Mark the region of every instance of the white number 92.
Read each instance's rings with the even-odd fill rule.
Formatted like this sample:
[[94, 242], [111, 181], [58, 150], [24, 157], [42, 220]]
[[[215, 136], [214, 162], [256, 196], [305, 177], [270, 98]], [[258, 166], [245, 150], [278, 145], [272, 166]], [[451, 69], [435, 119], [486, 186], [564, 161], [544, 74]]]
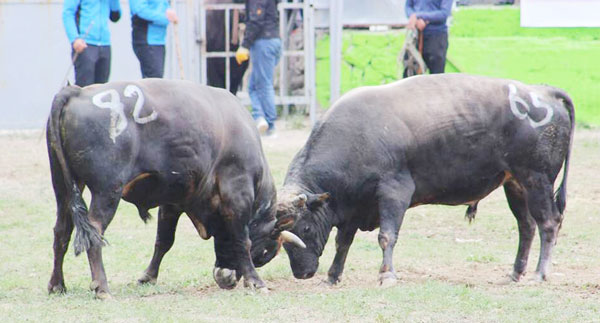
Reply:
[[[109, 131], [109, 135], [112, 141], [115, 142], [117, 137], [126, 129], [128, 123], [124, 111], [124, 105], [121, 101], [119, 94], [115, 89], [109, 89], [93, 96], [92, 103], [99, 108], [110, 109], [111, 117]], [[134, 121], [139, 124], [144, 124], [156, 120], [158, 116], [156, 111], [145, 117], [140, 117], [141, 112], [145, 101], [143, 93], [138, 86], [131, 84], [125, 87], [123, 93], [125, 97], [133, 97], [135, 94], [137, 97], [132, 114]], [[104, 97], [109, 97], [109, 101], [104, 101]]]

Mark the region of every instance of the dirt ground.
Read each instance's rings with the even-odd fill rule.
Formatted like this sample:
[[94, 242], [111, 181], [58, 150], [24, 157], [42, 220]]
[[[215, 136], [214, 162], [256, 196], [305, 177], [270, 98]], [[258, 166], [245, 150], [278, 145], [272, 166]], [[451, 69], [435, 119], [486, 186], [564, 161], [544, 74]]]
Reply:
[[[422, 283], [432, 279], [501, 293], [508, 288], [526, 288], [535, 284], [529, 275], [519, 284], [508, 284], [507, 274], [512, 267], [518, 240], [515, 222], [507, 208], [502, 190], [497, 190], [482, 202], [475, 225], [465, 224], [462, 218], [465, 208], [449, 208], [437, 206], [425, 206], [409, 210], [400, 234], [400, 240], [394, 258], [400, 283]], [[554, 264], [549, 281], [544, 283], [544, 289], [583, 299], [600, 297], [600, 214], [600, 130], [577, 129], [569, 180], [567, 212], [554, 255]], [[36, 201], [41, 199], [45, 205], [54, 205], [44, 136], [40, 130], [0, 132], [0, 200]], [[378, 266], [381, 260], [377, 245], [377, 232], [360, 232], [348, 256], [347, 268], [339, 285], [331, 287], [322, 282], [333, 257], [333, 235], [329, 242], [316, 277], [309, 280], [292, 280], [288, 277], [274, 277], [266, 280], [271, 290], [279, 292], [295, 290], [308, 291], [318, 289], [325, 293], [354, 288], [375, 286]], [[306, 127], [298, 129], [299, 122], [279, 122], [277, 137], [263, 139], [263, 145], [278, 187], [282, 184], [289, 163], [295, 153], [301, 148], [309, 134], [308, 121], [301, 121]], [[188, 287], [191, 293], [206, 296], [220, 292], [213, 282], [204, 286]], [[528, 269], [532, 273], [536, 263], [539, 248], [537, 240], [532, 249]], [[9, 227], [5, 220], [11, 216], [10, 210], [0, 204], [0, 224]], [[453, 259], [445, 255], [445, 250], [458, 250]], [[440, 213], [447, 213], [453, 216], [436, 216]], [[43, 211], [53, 215], [54, 209]], [[364, 261], [364, 254], [373, 259]]]

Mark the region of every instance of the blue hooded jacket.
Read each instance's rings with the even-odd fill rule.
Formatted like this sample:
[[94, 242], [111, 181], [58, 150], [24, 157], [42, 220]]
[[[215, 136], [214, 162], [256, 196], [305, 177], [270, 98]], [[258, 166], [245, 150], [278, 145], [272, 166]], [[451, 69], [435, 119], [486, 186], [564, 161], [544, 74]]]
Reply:
[[166, 31], [169, 21], [166, 16], [166, 11], [169, 7], [169, 0], [129, 0], [131, 14], [132, 28], [132, 40], [133, 44], [164, 45], [166, 37]]
[[407, 0], [405, 6], [405, 11], [408, 18], [414, 13], [416, 17], [427, 21], [428, 23], [424, 30], [424, 34], [433, 34], [447, 31], [446, 19], [451, 15], [453, 0]]
[[78, 38], [82, 38], [88, 44], [100, 46], [105, 46], [110, 45], [110, 33], [108, 25], [108, 20], [115, 22], [119, 20], [121, 14], [121, 10], [119, 0], [64, 0], [62, 16], [65, 30], [70, 43], [72, 43]]

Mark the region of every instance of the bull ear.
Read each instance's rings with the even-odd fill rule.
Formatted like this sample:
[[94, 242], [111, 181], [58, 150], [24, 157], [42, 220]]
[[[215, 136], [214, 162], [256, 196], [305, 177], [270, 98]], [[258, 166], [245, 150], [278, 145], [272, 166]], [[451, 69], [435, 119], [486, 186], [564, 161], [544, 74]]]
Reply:
[[330, 197], [330, 193], [326, 192], [327, 193], [317, 194], [312, 194], [308, 199], [307, 204], [308, 208], [312, 210], [316, 208], [320, 207], [329, 201]]

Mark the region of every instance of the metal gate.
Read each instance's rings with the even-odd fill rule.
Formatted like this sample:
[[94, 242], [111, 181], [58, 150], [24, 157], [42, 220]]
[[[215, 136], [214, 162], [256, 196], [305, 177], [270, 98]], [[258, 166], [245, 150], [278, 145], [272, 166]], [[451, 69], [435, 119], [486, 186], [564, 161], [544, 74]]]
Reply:
[[[311, 1], [290, 0], [294, 2], [282, 2], [278, 4], [280, 23], [280, 32], [282, 43], [282, 55], [277, 69], [278, 77], [276, 77], [278, 88], [275, 98], [275, 105], [283, 105], [284, 109], [283, 115], [287, 114], [289, 105], [304, 106], [308, 109], [313, 125], [316, 120], [315, 57], [315, 40], [314, 7]], [[230, 41], [232, 31], [230, 29], [233, 10], [245, 10], [245, 5], [232, 3], [222, 4], [205, 3], [205, 0], [199, 0], [199, 37], [198, 41], [200, 52], [200, 77], [199, 81], [203, 84], [207, 84], [207, 62], [209, 58], [225, 58], [226, 89], [230, 89], [230, 72], [231, 66], [230, 58], [235, 56], [235, 52], [231, 51]], [[217, 52], [213, 51], [207, 52], [207, 35], [206, 16], [208, 10], [217, 10], [224, 11], [225, 47], [224, 51]], [[304, 57], [304, 89], [302, 94], [291, 95], [288, 91], [289, 86], [287, 77], [288, 69], [288, 59], [294, 57]], [[303, 28], [303, 48], [299, 50], [290, 49], [290, 30], [291, 22], [299, 16], [301, 16]], [[249, 105], [251, 100], [246, 92], [242, 91], [237, 93], [244, 104]]]

